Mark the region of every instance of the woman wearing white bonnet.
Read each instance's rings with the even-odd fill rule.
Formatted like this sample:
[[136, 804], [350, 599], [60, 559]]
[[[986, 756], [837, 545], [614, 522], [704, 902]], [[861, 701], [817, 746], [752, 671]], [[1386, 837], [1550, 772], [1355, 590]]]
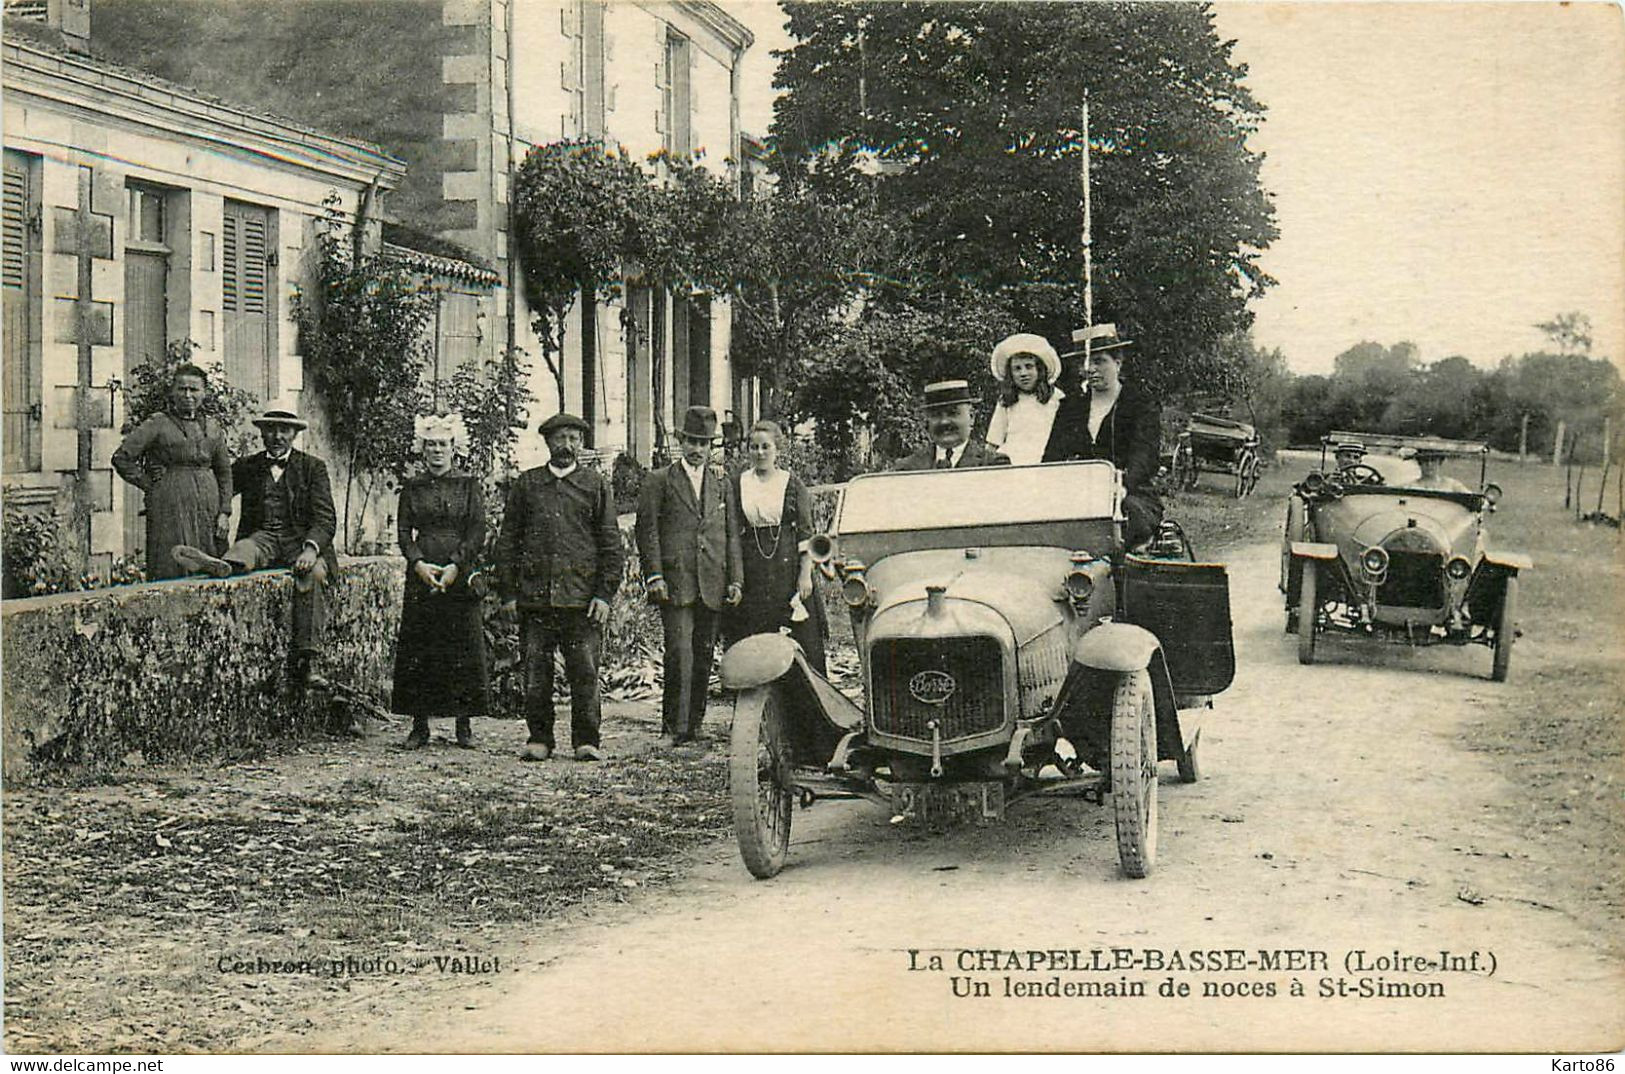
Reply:
[[488, 674], [479, 594], [468, 585], [485, 544], [485, 513], [480, 479], [456, 469], [455, 458], [467, 448], [466, 428], [459, 414], [418, 416], [414, 427], [424, 469], [402, 485], [397, 516], [398, 540], [408, 565], [394, 669], [391, 711], [413, 717], [413, 726], [405, 745], [414, 749], [428, 744], [430, 717], [455, 717], [457, 745], [473, 745], [471, 718], [488, 710]]

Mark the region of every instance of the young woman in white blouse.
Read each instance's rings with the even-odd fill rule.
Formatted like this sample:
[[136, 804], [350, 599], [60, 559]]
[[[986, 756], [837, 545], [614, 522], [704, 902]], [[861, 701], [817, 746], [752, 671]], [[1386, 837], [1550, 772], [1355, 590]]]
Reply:
[[1041, 463], [1063, 392], [1055, 384], [1061, 369], [1061, 361], [1054, 348], [1043, 337], [1030, 333], [1017, 333], [1000, 342], [991, 353], [990, 368], [999, 383], [999, 401], [992, 415], [986, 437], [987, 442], [1009, 458], [1014, 466]]
[[776, 422], [758, 420], [749, 431], [746, 450], [750, 466], [735, 477], [737, 495], [733, 497], [743, 549], [744, 583], [741, 603], [728, 611], [723, 620], [724, 643], [731, 645], [740, 638], [759, 633], [776, 633], [785, 627], [801, 646], [810, 665], [821, 673], [825, 670], [825, 614], [813, 577], [813, 564], [806, 544], [814, 532], [811, 496], [804, 484], [792, 473], [776, 466], [783, 434]]

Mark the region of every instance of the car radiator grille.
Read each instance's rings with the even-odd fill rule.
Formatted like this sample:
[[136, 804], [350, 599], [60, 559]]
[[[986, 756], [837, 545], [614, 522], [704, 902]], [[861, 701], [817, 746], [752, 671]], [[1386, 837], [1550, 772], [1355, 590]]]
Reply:
[[1439, 554], [1392, 550], [1385, 579], [1378, 589], [1377, 603], [1396, 607], [1439, 608], [1444, 602], [1442, 560]]
[[[898, 737], [930, 741], [933, 735], [927, 723], [937, 719], [943, 740], [947, 741], [997, 730], [1004, 722], [1004, 685], [999, 642], [990, 638], [958, 638], [950, 639], [883, 639], [874, 643], [870, 656], [870, 669], [873, 686], [872, 725], [877, 732]], [[952, 694], [941, 704], [925, 704], [910, 694], [910, 680], [923, 671], [939, 671], [951, 676], [955, 684]]]

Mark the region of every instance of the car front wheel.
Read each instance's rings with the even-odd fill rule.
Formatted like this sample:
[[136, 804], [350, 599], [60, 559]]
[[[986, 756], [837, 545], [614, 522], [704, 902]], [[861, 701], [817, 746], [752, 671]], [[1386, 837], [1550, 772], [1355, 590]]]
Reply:
[[1516, 612], [1518, 577], [1510, 574], [1505, 578], [1505, 587], [1500, 609], [1496, 619], [1492, 669], [1492, 681], [1503, 682], [1508, 678], [1512, 651], [1516, 635]]
[[1318, 562], [1307, 559], [1302, 563], [1296, 621], [1298, 635], [1298, 659], [1301, 664], [1308, 665], [1314, 662], [1316, 624], [1318, 608]]
[[786, 712], [776, 687], [768, 685], [744, 690], [736, 697], [730, 745], [730, 786], [735, 832], [743, 861], [752, 875], [761, 880], [775, 876], [786, 862], [794, 801]]
[[1151, 681], [1148, 671], [1142, 670], [1122, 676], [1113, 697], [1111, 725], [1111, 791], [1120, 864], [1128, 878], [1146, 878], [1154, 866], [1157, 837], [1157, 744]]

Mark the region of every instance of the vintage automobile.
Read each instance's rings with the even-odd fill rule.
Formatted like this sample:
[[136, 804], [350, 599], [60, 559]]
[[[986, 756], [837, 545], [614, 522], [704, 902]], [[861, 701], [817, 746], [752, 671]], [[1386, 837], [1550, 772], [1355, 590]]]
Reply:
[[1194, 489], [1203, 471], [1232, 475], [1235, 498], [1247, 497], [1256, 486], [1262, 471], [1261, 441], [1253, 425], [1225, 418], [1197, 413], [1191, 415], [1186, 428], [1179, 434], [1171, 462], [1172, 481], [1175, 488]]
[[[722, 657], [721, 680], [736, 693], [730, 755], [730, 786], [737, 839], [745, 865], [758, 878], [775, 876], [786, 860], [793, 809], [821, 798], [866, 798], [891, 807], [895, 819], [995, 821], [1010, 803], [1033, 794], [1073, 793], [1112, 803], [1121, 868], [1132, 878], [1149, 874], [1156, 855], [1159, 759], [1174, 760], [1182, 781], [1197, 779], [1195, 711], [1228, 686], [1235, 671], [1225, 566], [1126, 554], [1122, 545], [1122, 486], [1110, 462], [1088, 461], [1028, 466], [884, 473], [856, 477], [843, 489], [830, 532], [813, 538], [814, 556], [835, 569], [851, 616], [867, 705], [856, 703], [812, 669], [789, 636], [763, 634], [741, 639]], [[1056, 750], [1063, 736], [1074, 750]]]
[[[1482, 443], [1335, 431], [1322, 442], [1322, 465], [1293, 487], [1283, 540], [1280, 588], [1285, 595], [1288, 632], [1297, 634], [1299, 662], [1313, 663], [1318, 635], [1329, 633], [1422, 646], [1436, 644], [1482, 644], [1492, 649], [1492, 679], [1506, 680], [1515, 639], [1518, 575], [1533, 565], [1527, 556], [1487, 548], [1484, 520], [1501, 496], [1500, 487], [1486, 481], [1488, 448]], [[1424, 487], [1404, 453], [1420, 450], [1480, 459], [1479, 491]], [[1353, 438], [1384, 452], [1352, 466], [1328, 469], [1324, 460], [1328, 445]]]

